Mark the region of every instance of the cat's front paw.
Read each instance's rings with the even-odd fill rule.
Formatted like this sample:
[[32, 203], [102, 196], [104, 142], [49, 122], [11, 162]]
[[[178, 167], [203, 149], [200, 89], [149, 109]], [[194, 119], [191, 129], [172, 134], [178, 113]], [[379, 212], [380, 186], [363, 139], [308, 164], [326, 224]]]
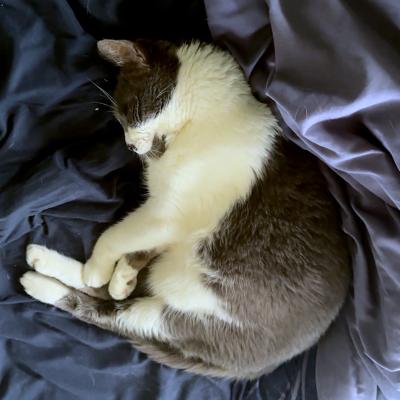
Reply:
[[32, 271], [28, 271], [20, 278], [20, 282], [24, 289], [27, 294], [36, 299], [42, 302], [47, 304], [54, 305], [63, 298], [69, 294], [72, 290], [55, 279], [48, 277]]
[[94, 288], [99, 288], [103, 286], [109, 282], [112, 276], [114, 268], [114, 263], [106, 262], [97, 262], [90, 258], [84, 266], [83, 271], [83, 280], [86, 286]]
[[136, 286], [137, 280], [138, 270], [134, 268], [130, 265], [128, 260], [126, 256], [123, 256], [118, 262], [113, 274], [111, 280], [109, 284], [108, 291], [111, 297], [116, 300], [124, 300], [132, 293]]

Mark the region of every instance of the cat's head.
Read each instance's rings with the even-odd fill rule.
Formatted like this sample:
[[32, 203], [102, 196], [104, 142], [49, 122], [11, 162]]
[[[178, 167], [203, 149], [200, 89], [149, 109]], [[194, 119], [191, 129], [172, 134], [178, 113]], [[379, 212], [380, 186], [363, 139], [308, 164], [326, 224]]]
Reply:
[[232, 121], [238, 110], [237, 106], [233, 110], [230, 106], [242, 98], [243, 91], [248, 97], [250, 90], [238, 66], [229, 54], [218, 49], [215, 46], [194, 42], [177, 46], [164, 41], [144, 40], [131, 41], [125, 40], [100, 40], [98, 44], [99, 53], [107, 60], [120, 68], [117, 85], [114, 94], [114, 114], [124, 128], [126, 142], [129, 149], [145, 155], [153, 150], [168, 147], [181, 132], [188, 128], [198, 127], [197, 132], [204, 132], [209, 129], [211, 123], [215, 131]]
[[152, 150], [159, 150], [165, 146], [185, 123], [185, 116], [181, 113], [177, 112], [176, 105], [171, 106], [171, 100], [176, 86], [180, 61], [177, 55], [177, 47], [168, 42], [140, 40], [134, 42], [125, 40], [100, 40], [98, 44], [99, 53], [106, 59], [120, 68], [117, 85], [114, 94], [114, 101], [113, 108], [116, 119], [120, 122], [124, 130], [126, 143], [129, 149], [139, 154], [146, 154]]

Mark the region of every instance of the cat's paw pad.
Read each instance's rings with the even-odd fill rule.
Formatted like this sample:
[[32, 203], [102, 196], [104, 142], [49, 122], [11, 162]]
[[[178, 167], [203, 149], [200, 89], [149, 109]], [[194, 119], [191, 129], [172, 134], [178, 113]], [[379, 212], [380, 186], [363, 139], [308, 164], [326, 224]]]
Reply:
[[136, 286], [137, 281], [137, 277], [138, 271], [130, 266], [126, 256], [123, 256], [118, 262], [113, 274], [113, 275], [109, 284], [108, 290], [111, 297], [116, 300], [124, 300], [132, 293]]
[[31, 244], [27, 246], [26, 255], [26, 260], [29, 266], [37, 270], [47, 267], [50, 250], [48, 249], [44, 246], [33, 244]]
[[83, 280], [86, 286], [93, 288], [99, 288], [103, 286], [109, 282], [112, 276], [113, 268], [103, 267], [89, 260], [84, 266], [83, 271]]
[[58, 281], [52, 278], [47, 277], [35, 272], [29, 271], [24, 274], [20, 279], [20, 282], [24, 289], [27, 294], [36, 299], [44, 303], [52, 305], [56, 304], [60, 300], [69, 294], [72, 290]]

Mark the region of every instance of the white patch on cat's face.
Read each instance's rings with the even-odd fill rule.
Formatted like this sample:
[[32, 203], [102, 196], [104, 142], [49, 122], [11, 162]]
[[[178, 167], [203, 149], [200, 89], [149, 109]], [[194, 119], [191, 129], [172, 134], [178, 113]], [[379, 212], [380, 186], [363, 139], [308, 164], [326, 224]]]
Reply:
[[139, 155], [143, 155], [149, 152], [152, 148], [153, 142], [155, 136], [155, 132], [148, 128], [148, 126], [146, 130], [146, 124], [137, 127], [129, 128], [125, 131], [125, 140], [128, 147], [133, 146], [133, 150]]
[[[148, 153], [152, 148], [155, 138], [162, 139], [167, 148], [174, 141], [175, 137], [181, 133], [185, 128], [191, 125], [201, 125], [199, 133], [205, 135], [209, 132], [214, 132], [216, 125], [219, 130], [224, 130], [227, 125], [234, 125], [234, 120], [238, 119], [238, 127], [241, 122], [242, 118], [246, 118], [246, 111], [245, 107], [240, 108], [235, 106], [241, 102], [240, 95], [248, 96], [250, 92], [249, 87], [243, 79], [236, 79], [236, 75], [241, 76], [238, 66], [234, 63], [229, 55], [221, 52], [211, 52], [209, 48], [202, 49], [201, 44], [192, 44], [179, 47], [176, 54], [179, 60], [179, 67], [176, 84], [171, 90], [169, 98], [160, 109], [155, 110], [154, 114], [148, 117], [138, 125], [125, 128], [125, 140], [127, 145], [138, 154], [142, 155]], [[234, 109], [237, 114], [223, 113], [227, 109]], [[226, 72], [227, 64], [232, 70], [230, 74]], [[239, 97], [233, 95], [233, 91], [238, 93]]]
[[133, 149], [138, 155], [143, 155], [152, 150], [154, 139], [157, 138], [163, 141], [167, 146], [172, 141], [175, 136], [183, 127], [186, 121], [182, 113], [179, 113], [172, 100], [165, 107], [160, 113], [146, 120], [136, 127], [128, 127], [125, 131], [125, 140], [128, 147], [133, 145]]

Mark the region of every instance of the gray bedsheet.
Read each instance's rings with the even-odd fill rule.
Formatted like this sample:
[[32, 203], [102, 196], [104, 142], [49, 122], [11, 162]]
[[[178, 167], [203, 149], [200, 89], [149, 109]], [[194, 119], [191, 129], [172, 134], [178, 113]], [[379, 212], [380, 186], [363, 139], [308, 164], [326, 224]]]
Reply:
[[347, 233], [352, 254], [354, 275], [352, 292], [343, 313], [317, 348], [317, 390], [320, 399], [367, 399], [384, 398], [390, 400], [400, 399], [400, 105], [400, 2], [396, 0], [341, 1], [289, 0], [227, 0], [223, 1], [205, 0], [210, 28], [216, 40], [228, 47], [242, 66], [256, 93], [263, 100], [272, 99], [286, 124], [285, 132], [294, 141], [318, 156], [327, 167], [323, 167], [331, 186], [331, 190], [342, 208], [344, 229]]

